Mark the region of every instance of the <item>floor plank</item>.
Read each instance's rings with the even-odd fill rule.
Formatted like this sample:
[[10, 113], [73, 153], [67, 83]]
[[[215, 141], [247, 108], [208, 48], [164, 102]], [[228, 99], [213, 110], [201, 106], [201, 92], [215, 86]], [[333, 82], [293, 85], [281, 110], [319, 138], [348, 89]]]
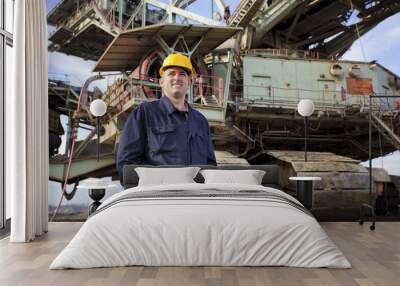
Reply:
[[0, 240], [0, 285], [4, 286], [31, 285], [70, 285], [125, 285], [148, 286], [178, 286], [182, 285], [207, 286], [224, 285], [235, 286], [294, 285], [312, 286], [317, 285], [392, 286], [399, 285], [400, 261], [400, 222], [379, 222], [375, 231], [370, 231], [368, 224], [361, 226], [354, 222], [333, 222], [321, 224], [330, 237], [344, 253], [352, 264], [353, 269], [315, 269], [279, 267], [130, 267], [107, 268], [78, 270], [65, 270], [49, 271], [48, 267], [57, 254], [62, 250], [78, 230], [83, 223], [65, 223], [58, 222], [49, 224], [49, 233], [31, 243], [9, 243], [8, 238]]

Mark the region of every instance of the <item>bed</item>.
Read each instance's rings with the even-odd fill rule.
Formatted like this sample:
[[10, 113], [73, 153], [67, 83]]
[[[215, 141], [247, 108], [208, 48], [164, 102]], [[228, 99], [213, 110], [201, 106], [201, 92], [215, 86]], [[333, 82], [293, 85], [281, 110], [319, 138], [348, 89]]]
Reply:
[[86, 221], [72, 240], [52, 262], [49, 269], [112, 267], [138, 265], [151, 266], [276, 266], [350, 268], [350, 264], [343, 254], [330, 239], [309, 211], [302, 206], [296, 199], [272, 186], [276, 186], [278, 175], [276, 166], [236, 166], [232, 167], [198, 166], [203, 171], [209, 169], [257, 169], [266, 171], [259, 185], [252, 184], [224, 183], [205, 181], [200, 172], [195, 177], [193, 182], [144, 185], [138, 185], [139, 178], [134, 165], [124, 167], [124, 184], [125, 190], [105, 200], [95, 213]]

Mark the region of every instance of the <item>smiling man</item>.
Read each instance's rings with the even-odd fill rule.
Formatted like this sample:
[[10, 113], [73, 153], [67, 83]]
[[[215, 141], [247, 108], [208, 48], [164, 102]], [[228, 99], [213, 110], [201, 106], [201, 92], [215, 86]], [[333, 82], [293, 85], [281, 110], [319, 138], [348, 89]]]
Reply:
[[120, 140], [117, 156], [117, 167], [121, 181], [123, 166], [127, 164], [170, 165], [216, 165], [216, 161], [208, 123], [207, 119], [199, 112], [191, 107], [185, 99], [186, 94], [191, 84], [193, 73], [193, 68], [189, 58], [179, 53], [174, 53], [166, 57], [160, 70], [160, 85], [164, 95], [158, 100], [150, 102], [144, 102], [135, 108], [129, 116], [124, 126]]

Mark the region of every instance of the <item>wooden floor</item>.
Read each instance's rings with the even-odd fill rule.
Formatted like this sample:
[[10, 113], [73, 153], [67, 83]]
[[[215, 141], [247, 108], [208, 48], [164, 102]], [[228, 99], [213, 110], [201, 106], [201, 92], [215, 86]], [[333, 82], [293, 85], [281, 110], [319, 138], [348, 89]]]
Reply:
[[332, 239], [344, 253], [352, 264], [353, 268], [348, 270], [334, 269], [312, 269], [281, 267], [132, 267], [77, 270], [48, 270], [49, 265], [54, 258], [59, 253], [80, 227], [82, 223], [50, 223], [49, 233], [42, 238], [27, 244], [10, 244], [8, 237], [0, 241], [0, 285], [4, 286], [31, 285], [66, 285], [70, 286], [99, 285], [165, 285], [169, 286], [188, 285], [249, 285], [253, 286], [270, 285], [380, 285], [388, 286], [393, 285], [400, 285], [400, 222], [379, 222], [375, 231], [369, 231], [369, 222], [361, 226], [356, 223], [344, 222], [322, 223], [323, 227]]

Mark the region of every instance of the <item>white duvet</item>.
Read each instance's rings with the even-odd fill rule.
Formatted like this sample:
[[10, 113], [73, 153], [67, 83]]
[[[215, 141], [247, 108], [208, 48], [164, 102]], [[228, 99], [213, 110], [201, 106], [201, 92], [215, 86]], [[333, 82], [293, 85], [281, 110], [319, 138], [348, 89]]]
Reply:
[[350, 264], [313, 217], [293, 206], [277, 201], [259, 198], [211, 197], [153, 198], [121, 201], [113, 205], [113, 202], [131, 193], [151, 191], [183, 190], [205, 192], [209, 189], [220, 191], [260, 190], [279, 195], [293, 202], [298, 202], [293, 198], [278, 190], [261, 186], [230, 184], [200, 184], [194, 183], [157, 186], [137, 187], [115, 194], [100, 205], [99, 212], [87, 220], [72, 240], [50, 265], [50, 269], [106, 267], [135, 265], [156, 266], [281, 266], [351, 268]]

